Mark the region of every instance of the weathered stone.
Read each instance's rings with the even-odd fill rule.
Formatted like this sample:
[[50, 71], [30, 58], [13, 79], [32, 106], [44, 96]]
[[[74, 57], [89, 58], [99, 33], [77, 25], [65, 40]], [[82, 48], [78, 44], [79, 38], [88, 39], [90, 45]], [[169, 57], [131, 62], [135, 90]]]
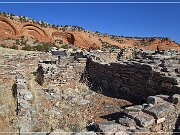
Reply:
[[156, 120], [156, 124], [158, 124], [163, 122], [167, 119], [165, 118], [160, 118]]
[[114, 134], [116, 135], [129, 135], [127, 132], [123, 131], [119, 131]]
[[26, 89], [26, 84], [18, 84], [20, 83], [16, 84], [16, 88], [19, 89]]
[[156, 97], [162, 98], [164, 100], [170, 102], [171, 100], [169, 95], [165, 95], [159, 94], [161, 95], [156, 95]]
[[164, 104], [152, 107], [153, 108], [148, 109], [144, 109], [144, 111], [153, 116], [156, 118], [160, 118], [165, 117], [169, 114], [175, 111], [175, 108], [172, 104], [168, 103], [164, 103]]
[[112, 134], [116, 132], [120, 129], [121, 126], [120, 125], [113, 122], [105, 122], [101, 123], [98, 123], [100, 131], [101, 132], [108, 134], [106, 133]]
[[118, 119], [118, 123], [124, 126], [131, 127], [135, 126], [135, 123], [133, 119], [130, 119], [126, 117], [124, 118], [120, 118]]
[[24, 76], [21, 74], [17, 74], [16, 77], [16, 79], [24, 79]]
[[91, 131], [87, 132], [81, 132], [74, 134], [77, 135], [97, 135], [95, 132]]
[[180, 104], [180, 95], [178, 94], [174, 94], [172, 97], [175, 104]]
[[[136, 134], [141, 135], [150, 135], [152, 133], [148, 134], [149, 133], [149, 129], [147, 128], [139, 128], [137, 129], [130, 129], [129, 131], [131, 132], [130, 135], [138, 135]], [[128, 131], [128, 133], [129, 133], [129, 132]]]
[[157, 132], [161, 130], [162, 126], [162, 124], [157, 124], [159, 125], [154, 125], [154, 126], [150, 128], [151, 132]]
[[89, 103], [89, 101], [84, 99], [80, 99], [78, 102], [79, 105], [85, 105]]
[[24, 107], [22, 108], [27, 109], [31, 107], [31, 105], [30, 104], [26, 102], [21, 102], [23, 103], [19, 103], [19, 107]]
[[47, 135], [49, 133], [45, 132], [33, 132], [30, 134], [35, 135]]
[[135, 117], [135, 121], [137, 124], [138, 125], [142, 127], [148, 127], [154, 124], [155, 122], [154, 117], [152, 117], [152, 116], [145, 113], [141, 113]]
[[[71, 135], [73, 133], [69, 132], [65, 132], [65, 131], [61, 129], [57, 129], [55, 130], [48, 135]], [[81, 135], [80, 133], [79, 135]], [[89, 135], [91, 135], [90, 133]]]
[[26, 92], [26, 93], [23, 98], [26, 100], [30, 101], [33, 100], [33, 94], [30, 92]]
[[143, 108], [141, 105], [135, 105], [137, 106], [133, 106], [125, 108], [124, 113], [129, 117], [133, 119], [134, 119]]
[[155, 105], [158, 104], [166, 102], [161, 98], [156, 96], [155, 96], [149, 96], [147, 99], [147, 103]]
[[175, 85], [178, 85], [178, 82], [177, 77], [163, 77], [163, 79], [162, 77], [163, 81], [171, 83]]
[[127, 107], [126, 106], [125, 111], [129, 111], [130, 113], [130, 111], [134, 112], [138, 112], [142, 110], [144, 108], [140, 105], [137, 105], [133, 106]]

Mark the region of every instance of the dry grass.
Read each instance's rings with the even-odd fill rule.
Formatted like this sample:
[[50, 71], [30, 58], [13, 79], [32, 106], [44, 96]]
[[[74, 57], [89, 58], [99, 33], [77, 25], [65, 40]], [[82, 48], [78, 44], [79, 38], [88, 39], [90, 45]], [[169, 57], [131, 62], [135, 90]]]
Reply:
[[9, 84], [0, 84], [1, 89], [0, 96], [1, 97], [0, 100], [0, 105], [1, 109], [0, 110], [1, 114], [0, 112], [0, 119], [2, 123], [3, 121], [4, 130], [1, 126], [1, 132], [17, 132], [18, 129], [17, 124], [18, 118], [17, 120], [16, 111], [16, 102], [12, 95], [11, 90], [11, 83]]

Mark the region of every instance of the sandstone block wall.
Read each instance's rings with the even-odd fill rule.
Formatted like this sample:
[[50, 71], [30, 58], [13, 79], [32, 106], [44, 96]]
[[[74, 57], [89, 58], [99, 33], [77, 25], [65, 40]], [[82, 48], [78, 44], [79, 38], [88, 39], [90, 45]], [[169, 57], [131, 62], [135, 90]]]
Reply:
[[85, 58], [78, 58], [78, 59], [72, 62], [65, 65], [60, 65], [62, 64], [57, 65], [53, 64], [47, 64], [41, 63], [40, 62], [39, 67], [42, 67], [42, 71], [40, 73], [38, 70], [38, 75], [41, 75], [43, 78], [45, 83], [46, 82], [57, 84], [65, 84], [74, 81], [80, 81], [81, 79], [81, 77], [84, 72], [86, 64], [87, 59]]
[[[150, 95], [163, 94], [163, 93], [172, 95], [173, 94], [180, 93], [179, 77], [179, 73], [175, 73], [175, 71], [166, 73], [162, 72], [158, 69], [159, 65], [157, 65], [157, 63], [162, 64], [160, 63], [162, 62], [158, 61], [157, 62], [152, 64], [151, 62], [147, 63], [146, 63], [142, 61], [128, 61], [124, 62], [108, 63], [99, 62], [95, 60], [91, 59], [89, 59], [86, 66], [86, 71], [87, 79], [91, 88], [96, 91], [100, 91], [103, 94], [110, 96], [119, 98], [123, 98], [131, 101], [134, 102], [140, 103], [146, 100], [146, 98]], [[176, 66], [176, 68], [171, 70], [174, 70], [179, 67]], [[162, 67], [161, 70], [163, 69]]]

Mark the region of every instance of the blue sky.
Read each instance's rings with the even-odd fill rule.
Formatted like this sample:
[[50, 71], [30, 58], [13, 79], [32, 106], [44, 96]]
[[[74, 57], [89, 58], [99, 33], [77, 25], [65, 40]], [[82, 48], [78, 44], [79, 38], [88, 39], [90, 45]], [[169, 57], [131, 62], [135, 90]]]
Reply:
[[[19, 15], [27, 16], [34, 19], [39, 20], [45, 21], [53, 24], [64, 25], [77, 25], [82, 27], [88, 30], [97, 31], [105, 33], [123, 36], [153, 37], [157, 36], [158, 37], [169, 37], [176, 41], [176, 42], [180, 43], [180, 3], [172, 4], [111, 4], [4, 4], [0, 3], [0, 11], [2, 11]], [[99, 1], [113, 1], [111, 0], [97, 0]], [[21, 0], [8, 0], [14, 2]], [[155, 1], [159, 1], [157, 0], [149, 0], [150, 2]], [[65, 0], [71, 2], [76, 0]], [[174, 0], [172, 1], [176, 2], [179, 0]], [[28, 0], [31, 1], [38, 1], [36, 0]], [[45, 0], [37, 0], [40, 1], [47, 1]], [[135, 0], [138, 1], [144, 1], [142, 0]], [[1, 0], [7, 2], [7, 0]], [[96, 0], [90, 0], [95, 2]], [[57, 1], [59, 0], [52, 0]], [[82, 1], [84, 0], [77, 0]], [[112, 0], [117, 1], [119, 0]], [[168, 1], [164, 0], [162, 1]]]

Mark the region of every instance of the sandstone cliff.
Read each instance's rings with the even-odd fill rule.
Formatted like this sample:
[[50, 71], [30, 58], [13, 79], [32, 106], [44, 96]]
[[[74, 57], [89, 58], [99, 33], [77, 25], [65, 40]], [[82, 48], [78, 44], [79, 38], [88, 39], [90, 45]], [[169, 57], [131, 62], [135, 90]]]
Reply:
[[158, 45], [159, 50], [173, 49], [180, 50], [180, 44], [177, 43], [168, 38], [155, 37], [151, 38], [145, 37], [147, 38], [130, 37], [116, 36], [114, 35], [102, 34], [98, 32], [93, 32], [85, 30], [80, 27], [76, 26], [61, 26], [51, 25], [47, 23], [40, 21], [35, 21], [29, 18], [20, 16], [16, 16], [14, 15], [1, 12], [0, 15], [0, 40], [9, 39], [7, 38], [13, 39], [25, 36], [33, 38], [41, 42], [49, 42], [53, 43], [61, 41], [59, 42], [63, 43], [72, 44], [79, 47], [88, 49], [91, 48], [99, 48], [103, 46], [109, 45], [113, 45], [121, 47], [133, 47], [145, 50], [156, 50]]

